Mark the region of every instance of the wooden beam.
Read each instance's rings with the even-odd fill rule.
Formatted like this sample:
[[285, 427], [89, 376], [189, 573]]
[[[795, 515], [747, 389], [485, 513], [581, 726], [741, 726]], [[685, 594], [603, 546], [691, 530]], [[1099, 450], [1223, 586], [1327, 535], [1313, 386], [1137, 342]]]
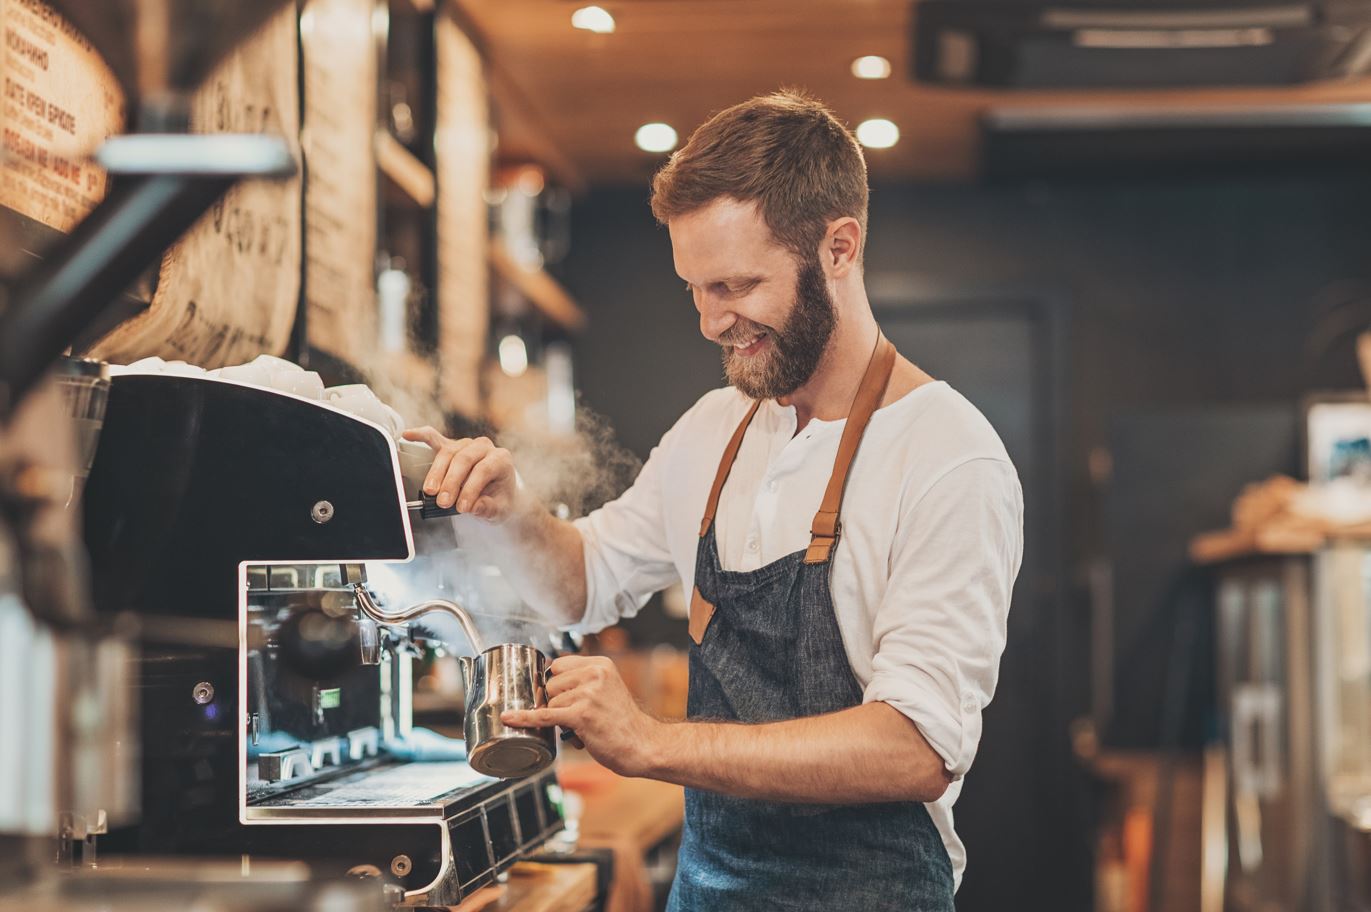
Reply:
[[432, 171], [387, 131], [379, 130], [375, 135], [375, 148], [378, 167], [385, 176], [409, 198], [423, 208], [432, 207], [436, 196], [436, 182]]
[[522, 149], [556, 178], [557, 182], [576, 195], [583, 195], [588, 189], [588, 183], [579, 169], [553, 140], [547, 126], [547, 119], [538, 111], [528, 95], [512, 78], [507, 70], [490, 52], [490, 42], [477, 25], [475, 19], [465, 7], [475, 0], [455, 0], [444, 7], [477, 47], [485, 64], [486, 76], [492, 100], [497, 110], [496, 126], [504, 132], [518, 135]]
[[545, 271], [528, 269], [515, 260], [501, 239], [493, 238], [490, 243], [489, 256], [491, 265], [498, 276], [512, 285], [540, 311], [547, 317], [572, 332], [582, 330], [587, 322], [587, 315], [565, 289]]

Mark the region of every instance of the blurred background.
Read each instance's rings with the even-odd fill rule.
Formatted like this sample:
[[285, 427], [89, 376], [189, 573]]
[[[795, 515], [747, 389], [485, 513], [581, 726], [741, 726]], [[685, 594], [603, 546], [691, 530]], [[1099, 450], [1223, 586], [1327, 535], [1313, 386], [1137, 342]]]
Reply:
[[[130, 289], [79, 334], [72, 353], [122, 363], [153, 357], [212, 369], [272, 354], [319, 373], [327, 385], [366, 382], [410, 424], [431, 423], [457, 435], [486, 430], [512, 449], [538, 492], [576, 516], [622, 491], [658, 439], [701, 394], [722, 384], [720, 364], [673, 269], [669, 238], [647, 208], [650, 175], [712, 113], [761, 92], [802, 87], [828, 104], [864, 144], [872, 185], [865, 283], [883, 329], [905, 356], [966, 395], [994, 424], [1020, 472], [1026, 500], [1026, 545], [997, 692], [956, 815], [970, 859], [956, 905], [967, 912], [1015, 907], [1089, 911], [1371, 909], [1371, 162], [1371, 4], [1363, 0], [919, 0], [501, 0], [304, 0], [282, 6], [194, 89], [177, 129], [282, 136], [301, 169], [291, 178], [238, 184], [179, 240], [168, 236], [130, 276]], [[4, 19], [4, 276], [13, 289], [105, 198], [118, 161], [83, 159], [103, 139], [161, 124], [124, 61], [150, 59], [127, 28], [85, 40], [40, 0], [7, 0]], [[686, 636], [683, 595], [673, 588], [588, 647], [616, 658], [641, 699], [662, 715], [684, 714]], [[637, 908], [660, 903], [670, 879], [676, 812], [670, 796], [636, 842], [601, 833], [636, 876]], [[415, 719], [438, 719], [451, 701], [450, 674], [431, 669], [416, 680]], [[601, 788], [595, 774], [562, 767], [566, 787]]]
[[[673, 272], [669, 239], [650, 219], [645, 182], [660, 160], [630, 142], [642, 123], [667, 122], [682, 139], [710, 113], [753, 94], [792, 84], [817, 93], [852, 127], [893, 124], [866, 147], [872, 187], [866, 285], [885, 332], [910, 359], [965, 393], [993, 421], [1018, 467], [1025, 488], [1027, 550], [1010, 617], [1010, 638], [979, 754], [956, 812], [970, 859], [957, 904], [966, 910], [1008, 908], [1036, 896], [1035, 909], [1363, 908], [1346, 878], [1363, 876], [1366, 850], [1327, 834], [1329, 774], [1338, 768], [1338, 732], [1313, 726], [1342, 724], [1348, 683], [1365, 690], [1364, 670], [1291, 635], [1316, 610], [1366, 611], [1369, 563], [1349, 544], [1363, 579], [1334, 592], [1326, 557], [1252, 557], [1198, 568], [1188, 551], [1193, 535], [1230, 526], [1233, 503], [1245, 486], [1278, 474], [1308, 478], [1311, 401], [1345, 399], [1353, 439], [1371, 432], [1356, 340], [1371, 324], [1371, 193], [1364, 23], [1333, 39], [1337, 15], [1365, 15], [1352, 7], [1199, 4], [1075, 5], [957, 2], [640, 3], [611, 8], [617, 29], [600, 37], [570, 30], [561, 4], [464, 5], [510, 80], [540, 115], [541, 135], [560, 155], [545, 172], [587, 191], [572, 204], [570, 253], [554, 268], [591, 319], [573, 341], [580, 392], [640, 458], [697, 397], [720, 382], [716, 352], [698, 338], [697, 316]], [[623, 626], [632, 647], [687, 643], [671, 597]], [[1264, 711], [1234, 731], [1234, 699], [1270, 694]], [[1234, 767], [1225, 746], [1244, 736], [1259, 741]], [[1365, 621], [1343, 618], [1344, 631], [1366, 642]], [[1219, 625], [1221, 591], [1231, 616]]]

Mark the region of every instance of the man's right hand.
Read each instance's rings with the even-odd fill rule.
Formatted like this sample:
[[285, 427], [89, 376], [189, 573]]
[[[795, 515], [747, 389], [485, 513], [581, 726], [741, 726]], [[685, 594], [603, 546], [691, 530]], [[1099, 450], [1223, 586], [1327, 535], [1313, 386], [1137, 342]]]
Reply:
[[459, 513], [474, 515], [493, 524], [502, 524], [514, 515], [517, 504], [518, 486], [512, 456], [508, 450], [497, 447], [486, 437], [455, 440], [449, 439], [431, 426], [404, 430], [402, 437], [407, 440], [425, 443], [435, 452], [434, 460], [423, 484], [423, 492], [435, 497], [438, 507], [447, 508], [455, 504]]

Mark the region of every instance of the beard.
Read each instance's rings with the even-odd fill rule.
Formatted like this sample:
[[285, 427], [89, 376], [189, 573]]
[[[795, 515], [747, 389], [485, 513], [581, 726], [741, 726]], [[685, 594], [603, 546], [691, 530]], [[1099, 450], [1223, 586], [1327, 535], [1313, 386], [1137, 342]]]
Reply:
[[[750, 398], [763, 399], [788, 396], [807, 383], [817, 369], [827, 348], [836, 324], [836, 311], [819, 263], [812, 258], [797, 269], [795, 301], [783, 327], [778, 329], [749, 321], [740, 321], [720, 339], [725, 377], [729, 383]], [[772, 343], [767, 349], [752, 356], [739, 355], [732, 343], [744, 342], [764, 332]]]

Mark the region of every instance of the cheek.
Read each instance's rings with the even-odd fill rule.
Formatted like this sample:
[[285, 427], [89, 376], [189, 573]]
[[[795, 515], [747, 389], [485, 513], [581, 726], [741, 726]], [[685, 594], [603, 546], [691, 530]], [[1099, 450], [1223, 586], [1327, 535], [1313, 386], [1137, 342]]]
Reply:
[[738, 304], [736, 308], [738, 315], [752, 322], [774, 329], [781, 329], [785, 324], [793, 303], [770, 294], [766, 295], [751, 295], [747, 301]]

